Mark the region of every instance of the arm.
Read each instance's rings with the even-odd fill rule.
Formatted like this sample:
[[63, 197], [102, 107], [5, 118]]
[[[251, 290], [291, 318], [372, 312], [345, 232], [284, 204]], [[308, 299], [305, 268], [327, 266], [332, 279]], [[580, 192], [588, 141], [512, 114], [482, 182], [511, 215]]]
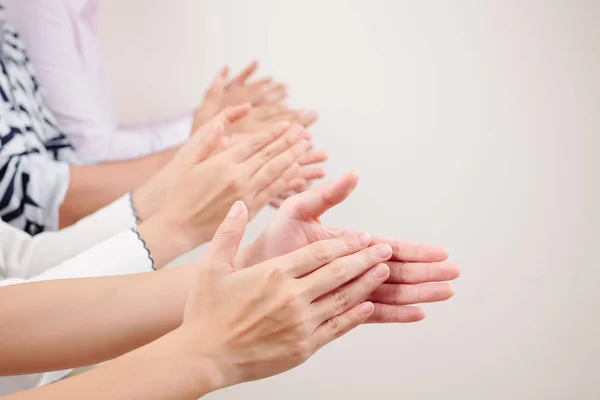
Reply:
[[177, 327], [181, 322], [191, 274], [187, 266], [162, 271], [107, 277], [45, 281], [0, 287], [0, 300], [2, 304], [18, 304], [18, 307], [1, 307], [0, 320], [3, 328], [0, 332], [0, 375], [12, 375], [64, 369], [93, 364], [110, 359], [150, 342]]
[[189, 137], [191, 126], [191, 115], [159, 123], [134, 128], [118, 129], [109, 83], [104, 70], [95, 26], [97, 9], [86, 3], [84, 11], [78, 3], [53, 0], [9, 0], [7, 5], [10, 11], [9, 21], [18, 31], [26, 46], [37, 76], [45, 92], [44, 99], [57, 120], [60, 127], [73, 144], [80, 156], [88, 163], [130, 159], [144, 156], [179, 145]]
[[190, 348], [184, 348], [181, 343], [187, 340], [180, 335], [169, 334], [143, 347], [80, 375], [35, 389], [15, 394], [2, 399], [12, 400], [80, 399], [97, 400], [111, 399], [116, 400], [162, 400], [166, 399], [183, 400], [194, 400], [218, 389], [218, 379], [215, 379], [214, 362], [207, 358], [190, 356]]
[[122, 196], [126, 193], [138, 188], [151, 177], [171, 159], [175, 153], [175, 148], [138, 159], [84, 166], [70, 166], [70, 181], [64, 200], [60, 206], [60, 226], [65, 227], [96, 211]]
[[32, 236], [4, 222], [0, 223], [0, 252], [1, 256], [0, 265], [6, 269], [2, 275], [22, 279], [28, 279], [41, 273], [81, 253], [113, 236], [136, 226], [136, 219], [131, 205], [130, 194], [122, 197], [108, 206], [81, 220], [72, 226], [58, 231], [45, 232]]
[[[370, 291], [384, 279], [387, 268], [378, 262], [387, 258], [375, 248], [364, 248], [369, 244], [353, 235], [308, 247], [246, 270], [236, 271], [233, 264], [247, 222], [248, 212], [240, 203], [236, 203], [219, 229], [205, 258], [189, 278], [190, 290], [183, 314], [183, 323], [175, 330], [146, 346], [123, 356], [95, 370], [77, 377], [13, 396], [8, 399], [84, 398], [89, 399], [196, 399], [212, 391], [247, 381], [260, 379], [286, 371], [302, 363], [321, 347], [365, 321], [373, 311], [373, 305], [354, 300]], [[349, 304], [340, 305], [329, 292], [358, 276], [362, 276], [346, 286]], [[277, 285], [279, 290], [274, 291], [266, 282]], [[334, 271], [347, 271], [343, 276]], [[392, 253], [388, 245], [387, 254]]]

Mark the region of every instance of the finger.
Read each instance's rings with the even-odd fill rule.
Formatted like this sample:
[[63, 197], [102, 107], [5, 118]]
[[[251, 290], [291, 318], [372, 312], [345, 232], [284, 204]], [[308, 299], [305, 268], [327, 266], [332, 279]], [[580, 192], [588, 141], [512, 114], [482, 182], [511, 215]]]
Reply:
[[233, 204], [224, 220], [218, 228], [204, 257], [207, 262], [220, 273], [225, 272], [231, 272], [235, 270], [235, 259], [247, 225], [248, 217], [247, 209], [242, 201], [238, 201]]
[[303, 165], [307, 165], [314, 164], [324, 162], [326, 161], [328, 157], [326, 152], [322, 151], [310, 151], [301, 156], [298, 161], [300, 165], [305, 166]]
[[271, 104], [279, 101], [287, 97], [287, 90], [285, 84], [281, 83], [273, 82], [263, 87], [258, 91], [256, 100], [258, 104]]
[[286, 133], [290, 125], [286, 120], [272, 125], [264, 131], [253, 135], [248, 135], [244, 140], [240, 140], [228, 150], [228, 154], [232, 159], [233, 162], [240, 162], [247, 159], [281, 136], [285, 131]]
[[[305, 151], [308, 144], [305, 140], [301, 140], [292, 147], [286, 150], [269, 160], [254, 173], [249, 179], [250, 188], [256, 193], [258, 193], [275, 181], [280, 178], [283, 174], [292, 164], [296, 163], [297, 158]], [[295, 172], [295, 176], [290, 176], [290, 180], [296, 177], [300, 171], [299, 165]], [[287, 187], [287, 181], [285, 186], [278, 194], [284, 191]]]
[[283, 91], [272, 92], [267, 95], [265, 100], [263, 101], [267, 104], [276, 104], [280, 103], [288, 97], [288, 92], [285, 90], [281, 90]]
[[313, 339], [315, 342], [315, 348], [318, 349], [349, 332], [351, 330], [367, 321], [374, 312], [374, 305], [369, 302], [365, 302], [349, 310], [344, 313], [325, 322], [318, 327], [313, 334]]
[[[390, 260], [404, 262], [440, 262], [445, 261], [448, 257], [448, 253], [443, 247], [436, 245], [420, 243], [415, 243], [401, 240], [381, 235], [373, 235], [373, 239], [374, 243], [386, 243], [393, 247], [393, 256]], [[329, 232], [334, 236], [338, 236], [350, 233], [355, 233], [355, 231], [341, 228], [328, 228]]]
[[[294, 156], [293, 160], [299, 157], [308, 147], [308, 142], [301, 138], [303, 128], [298, 125], [292, 125], [285, 133], [278, 138], [262, 148], [244, 162], [244, 168], [247, 172], [249, 176], [252, 176], [278, 156], [283, 153], [293, 152]], [[288, 166], [292, 163], [290, 162]]]
[[220, 97], [224, 92], [226, 84], [229, 71], [228, 67], [226, 66], [221, 69], [221, 70], [213, 80], [210, 85], [208, 89], [206, 94], [206, 98], [211, 98]]
[[286, 190], [290, 180], [297, 175], [300, 166], [296, 163], [294, 163], [271, 183], [261, 190], [255, 197], [253, 203], [253, 207], [258, 209], [256, 212], [273, 199], [278, 198], [279, 195]]
[[296, 178], [291, 181], [289, 185], [289, 189], [294, 192], [296, 192], [295, 194], [302, 192], [308, 189], [309, 187], [309, 183], [306, 179], [302, 178]]
[[307, 110], [300, 112], [298, 119], [298, 123], [302, 124], [303, 126], [308, 127], [314, 124], [318, 119], [318, 115], [316, 111], [310, 110]]
[[301, 281], [304, 286], [307, 297], [313, 300], [336, 289], [362, 274], [369, 269], [378, 264], [387, 261], [392, 254], [391, 249], [388, 245], [380, 244], [359, 251], [353, 254], [342, 257], [338, 257], [323, 267], [318, 269], [302, 278]]
[[358, 184], [358, 174], [349, 172], [334, 181], [308, 190], [292, 198], [284, 205], [293, 216], [305, 219], [318, 218], [329, 209], [345, 200], [348, 197]]
[[388, 262], [391, 272], [387, 283], [422, 284], [422, 283], [443, 282], [454, 280], [460, 275], [460, 269], [455, 263], [449, 262], [434, 262], [428, 263], [406, 262], [395, 262]]
[[259, 61], [253, 61], [243, 70], [235, 77], [231, 81], [227, 86], [227, 88], [236, 85], [243, 85], [251, 75], [252, 76], [256, 72], [259, 66]]
[[349, 309], [366, 300], [368, 295], [386, 280], [389, 275], [389, 267], [385, 264], [379, 264], [352, 282], [336, 290], [317, 300], [311, 304], [311, 310], [317, 323], [320, 324], [327, 320], [343, 313]]
[[448, 257], [448, 253], [443, 247], [435, 245], [403, 241], [393, 238], [381, 235], [374, 235], [373, 240], [377, 243], [386, 243], [393, 247], [393, 260], [398, 261], [423, 262], [438, 262], [445, 261]]
[[422, 285], [400, 284], [389, 284], [385, 283], [380, 286], [369, 296], [369, 300], [378, 303], [393, 305], [405, 305], [425, 303], [438, 302], [447, 300], [454, 295], [454, 291], [451, 285], [447, 283], [435, 283]]
[[266, 77], [253, 82], [247, 84], [247, 88], [252, 92], [257, 92], [261, 90], [264, 87], [271, 84], [273, 82], [273, 78], [271, 77]]
[[278, 194], [279, 197], [285, 199], [294, 195], [298, 193], [297, 192], [292, 190], [289, 190], [289, 184], [288, 182], [288, 186], [285, 190]]
[[284, 198], [276, 197], [274, 198], [272, 198], [269, 203], [270, 206], [276, 209], [280, 208], [283, 203], [285, 200]]
[[184, 160], [185, 165], [192, 166], [207, 159], [219, 146], [222, 136], [224, 130], [223, 125], [220, 121], [213, 121], [212, 123], [208, 123], [201, 135], [194, 135], [183, 145], [179, 151], [179, 153]]
[[251, 107], [248, 103], [236, 106], [228, 107], [222, 111], [205, 124], [201, 126], [196, 131], [193, 135], [202, 135], [206, 133], [205, 129], [213, 130], [215, 125], [220, 125], [224, 128], [234, 123], [249, 113]]
[[256, 107], [254, 111], [259, 119], [263, 120], [272, 119], [279, 115], [288, 113], [288, 110], [280, 104], [268, 104]]
[[326, 174], [325, 170], [322, 168], [318, 167], [305, 167], [300, 169], [300, 171], [299, 176], [304, 179], [307, 180], [313, 180], [323, 178]]
[[365, 323], [409, 323], [421, 321], [425, 318], [426, 314], [420, 307], [412, 306], [396, 306], [385, 304], [381, 304], [375, 303], [373, 313]]
[[292, 257], [294, 261], [287, 271], [292, 276], [298, 278], [302, 277], [327, 264], [336, 259], [356, 252], [366, 247], [370, 242], [370, 235], [362, 233], [344, 236], [334, 239], [330, 239], [317, 241], [286, 255]]

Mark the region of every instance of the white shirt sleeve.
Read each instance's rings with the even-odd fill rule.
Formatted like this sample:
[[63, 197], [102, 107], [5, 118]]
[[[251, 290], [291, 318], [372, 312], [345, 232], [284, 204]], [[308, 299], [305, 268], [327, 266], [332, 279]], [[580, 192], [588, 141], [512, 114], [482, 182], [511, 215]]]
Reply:
[[[125, 195], [104, 208], [79, 221], [70, 227], [54, 232], [45, 232], [32, 237], [26, 233], [3, 222], [0, 223], [0, 279], [9, 277], [23, 279], [27, 279], [41, 274], [99, 243], [123, 231], [136, 227], [137, 223], [130, 195]], [[119, 273], [129, 273], [128, 264], [123, 266]], [[133, 271], [137, 271], [136, 266], [132, 265]]]
[[17, 283], [49, 280], [107, 276], [136, 273], [149, 272], [154, 269], [152, 259], [146, 245], [134, 229], [130, 229], [115, 236], [39, 274], [32, 277], [8, 275], [0, 282], [0, 286], [4, 286]]
[[121, 129], [118, 125], [108, 79], [104, 69], [95, 25], [99, 1], [86, 0], [6, 0], [8, 13], [7, 18], [19, 33], [28, 50], [29, 57], [45, 94], [46, 103], [55, 116], [62, 131], [68, 137], [83, 161], [89, 163], [129, 159], [143, 156], [182, 144], [189, 137], [192, 123], [192, 112], [180, 118], [143, 126]]
[[[149, 272], [153, 270], [153, 263], [145, 244], [134, 230], [130, 229], [117, 235], [58, 265], [32, 277], [14, 276], [4, 276], [0, 282], [0, 286], [36, 281], [69, 278], [96, 277], [130, 273]], [[62, 378], [68, 374], [71, 370], [66, 370], [40, 374], [36, 374], [8, 377], [0, 377], [0, 396], [1, 396], [47, 384]], [[0, 275], [2, 275], [2, 268], [0, 268]]]

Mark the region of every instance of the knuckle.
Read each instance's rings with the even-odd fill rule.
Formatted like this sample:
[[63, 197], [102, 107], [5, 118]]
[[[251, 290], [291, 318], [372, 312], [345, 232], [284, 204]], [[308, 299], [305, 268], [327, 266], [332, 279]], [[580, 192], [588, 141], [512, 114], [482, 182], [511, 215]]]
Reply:
[[363, 263], [366, 264], [372, 264], [380, 261], [381, 257], [380, 257], [376, 246], [367, 249], [367, 251], [361, 251], [360, 254], [362, 258]]
[[348, 279], [346, 279], [347, 275], [346, 269], [344, 268], [342, 264], [334, 262], [330, 264], [329, 272], [334, 282], [344, 282]]
[[335, 311], [339, 313], [343, 312], [344, 311], [348, 308], [350, 302], [348, 296], [344, 291], [340, 290], [339, 290], [331, 294], [331, 302]]
[[244, 188], [246, 183], [246, 180], [242, 174], [237, 174], [233, 173], [230, 177], [228, 181], [229, 183], [229, 187], [235, 192], [239, 194], [244, 192]]
[[310, 340], [304, 338], [297, 341], [291, 346], [290, 353], [291, 358], [297, 363], [300, 363], [306, 361], [312, 355], [313, 351], [313, 346]]
[[263, 145], [271, 139], [271, 135], [267, 135], [261, 134], [256, 136], [256, 137], [249, 141], [248, 145], [250, 153], [250, 154], [254, 154], [255, 153], [261, 149]]
[[[286, 280], [286, 275], [282, 269], [277, 267], [274, 267], [269, 269], [268, 274], [268, 280], [272, 282], [272, 283], [276, 283], [280, 284]], [[288, 294], [288, 295], [283, 296], [282, 300], [284, 304], [287, 304], [293, 301], [294, 297]]]
[[260, 151], [260, 155], [261, 163], [263, 164], [270, 160], [275, 154], [275, 150], [273, 146], [269, 146]]
[[336, 337], [340, 335], [342, 332], [342, 325], [339, 318], [333, 318], [329, 320], [327, 324], [327, 328], [329, 332], [332, 337]]
[[327, 263], [331, 260], [332, 256], [333, 255], [332, 250], [329, 245], [323, 242], [322, 242], [320, 243], [319, 243], [315, 253], [315, 260], [319, 263], [323, 264]]

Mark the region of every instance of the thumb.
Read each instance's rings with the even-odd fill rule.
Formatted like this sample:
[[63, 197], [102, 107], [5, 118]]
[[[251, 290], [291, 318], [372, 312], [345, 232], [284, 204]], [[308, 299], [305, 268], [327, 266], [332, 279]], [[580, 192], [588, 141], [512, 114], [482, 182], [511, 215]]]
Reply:
[[220, 273], [225, 272], [233, 272], [235, 269], [235, 259], [248, 222], [248, 211], [243, 201], [236, 201], [230, 209], [227, 215], [217, 230], [209, 247], [205, 257], [208, 264], [218, 269]]
[[282, 210], [292, 213], [295, 217], [303, 219], [317, 219], [328, 210], [344, 201], [353, 191], [356, 187], [358, 183], [358, 175], [354, 172], [348, 172], [336, 180], [320, 186], [313, 188], [289, 198], [282, 207]]
[[250, 104], [247, 103], [238, 105], [225, 108], [224, 110], [220, 112], [208, 121], [195, 130], [192, 136], [203, 136], [207, 133], [212, 131], [219, 130], [223, 131], [226, 126], [234, 123], [248, 114], [251, 108]]
[[193, 166], [207, 159], [218, 147], [224, 131], [223, 124], [219, 121], [210, 121], [197, 130], [195, 134], [191, 136], [189, 140], [182, 146], [181, 151], [187, 165]]
[[210, 85], [208, 89], [205, 98], [213, 100], [219, 100], [224, 94], [227, 82], [228, 75], [230, 71], [226, 65], [217, 75], [213, 80]]

